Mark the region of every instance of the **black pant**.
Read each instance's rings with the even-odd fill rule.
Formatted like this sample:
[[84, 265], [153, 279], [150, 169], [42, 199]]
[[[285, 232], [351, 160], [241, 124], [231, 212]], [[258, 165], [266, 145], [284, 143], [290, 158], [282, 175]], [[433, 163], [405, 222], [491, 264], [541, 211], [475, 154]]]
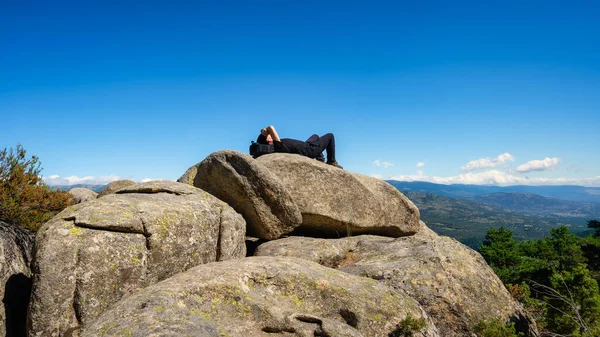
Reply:
[[305, 142], [309, 144], [309, 157], [318, 159], [319, 155], [322, 159], [322, 152], [326, 150], [327, 152], [327, 163], [336, 161], [335, 158], [335, 141], [333, 133], [328, 133], [320, 137], [318, 135], [314, 134]]

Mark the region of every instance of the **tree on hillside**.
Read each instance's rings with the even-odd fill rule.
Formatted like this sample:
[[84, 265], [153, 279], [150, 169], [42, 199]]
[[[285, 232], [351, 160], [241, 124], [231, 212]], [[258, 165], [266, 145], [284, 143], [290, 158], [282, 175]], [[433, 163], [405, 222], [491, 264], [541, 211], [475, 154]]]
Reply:
[[581, 248], [587, 260], [588, 268], [592, 273], [593, 277], [600, 282], [600, 236], [597, 231], [596, 234], [588, 236], [582, 239]]
[[553, 262], [556, 271], [560, 272], [571, 270], [580, 264], [587, 262], [581, 249], [581, 239], [575, 235], [570, 233], [568, 227], [562, 226], [558, 228], [552, 229], [550, 237], [543, 240], [548, 244], [550, 249], [545, 252], [547, 254], [543, 258]]
[[521, 258], [519, 253], [517, 241], [513, 237], [513, 232], [501, 226], [499, 229], [489, 228], [484, 241], [479, 250], [480, 253], [504, 283], [517, 283], [519, 276], [518, 274], [520, 261]]
[[594, 220], [589, 220], [586, 227], [596, 229], [595, 236], [600, 236], [600, 221]]
[[543, 296], [545, 301], [547, 301], [547, 314], [546, 318], [547, 328], [552, 332], [570, 336], [581, 336], [590, 337], [597, 336], [600, 332], [600, 294], [597, 282], [591, 277], [590, 272], [582, 263], [571, 270], [560, 273], [554, 273], [550, 279], [550, 286], [544, 286], [537, 284], [537, 289]]
[[41, 170], [41, 164], [38, 157], [34, 156], [27, 158], [25, 149], [19, 144], [14, 148], [0, 150], [0, 220], [12, 224], [35, 231], [44, 223], [66, 207], [73, 203], [68, 193], [51, 189], [44, 183], [40, 174]]
[[[600, 262], [600, 237], [591, 236], [584, 238], [580, 238], [570, 233], [568, 227], [560, 227], [552, 230], [550, 236], [540, 240], [526, 241], [518, 243], [513, 239], [511, 231], [503, 228], [497, 229], [489, 229], [484, 243], [479, 250], [482, 255], [507, 286], [512, 295], [524, 304], [536, 319], [541, 329], [545, 330], [548, 336], [564, 336], [595, 337], [600, 336], [600, 291], [597, 279]], [[589, 262], [590, 270], [586, 267]]]

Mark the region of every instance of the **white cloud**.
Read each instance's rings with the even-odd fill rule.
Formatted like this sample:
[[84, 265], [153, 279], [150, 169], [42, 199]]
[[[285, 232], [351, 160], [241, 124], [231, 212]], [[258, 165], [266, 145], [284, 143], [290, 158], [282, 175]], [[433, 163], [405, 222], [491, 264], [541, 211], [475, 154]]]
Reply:
[[498, 156], [497, 159], [500, 163], [503, 163], [507, 161], [513, 161], [515, 160], [513, 156], [512, 155], [508, 153], [505, 153]]
[[387, 168], [394, 165], [395, 164], [391, 163], [385, 161], [375, 160], [373, 163], [374, 165], [379, 167], [382, 166], [385, 168]]
[[555, 167], [559, 164], [560, 160], [559, 158], [551, 158], [547, 157], [543, 160], [533, 160], [526, 163], [518, 166], [516, 170], [521, 173], [533, 171], [541, 171], [551, 169]]
[[391, 180], [412, 181], [422, 181], [443, 184], [463, 184], [486, 185], [498, 185], [502, 186], [513, 185], [573, 185], [593, 187], [600, 187], [600, 176], [584, 178], [566, 178], [562, 177], [556, 178], [532, 178], [517, 176], [496, 170], [489, 170], [484, 172], [474, 173], [465, 173], [454, 176], [444, 177], [433, 176], [431, 177], [423, 175], [421, 171], [416, 175], [403, 175], [390, 177]]
[[416, 165], [417, 169], [418, 168], [425, 166], [425, 163], [423, 162], [418, 162]]
[[500, 155], [495, 158], [483, 158], [471, 161], [464, 165], [461, 169], [461, 171], [466, 172], [470, 172], [474, 170], [480, 169], [491, 168], [501, 165], [508, 161], [515, 161], [514, 157], [510, 153], [505, 153]]
[[143, 183], [156, 180], [158, 179], [145, 178], [140, 181]]
[[382, 175], [378, 174], [371, 174], [370, 176], [377, 179], [383, 180], [385, 178]]
[[43, 179], [47, 184], [52, 186], [59, 185], [68, 185], [83, 184], [100, 185], [104, 185], [116, 180], [120, 180], [120, 177], [115, 175], [95, 177], [93, 176], [77, 177], [79, 176], [71, 176], [62, 178], [58, 175], [51, 175]]

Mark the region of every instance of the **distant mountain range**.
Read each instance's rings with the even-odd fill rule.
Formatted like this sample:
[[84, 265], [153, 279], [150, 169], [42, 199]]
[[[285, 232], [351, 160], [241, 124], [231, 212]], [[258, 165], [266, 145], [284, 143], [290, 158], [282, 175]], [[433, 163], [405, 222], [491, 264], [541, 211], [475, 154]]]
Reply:
[[91, 190], [95, 192], [99, 192], [104, 189], [107, 185], [101, 185], [81, 184], [76, 184], [72, 185], [55, 185], [49, 186], [53, 189], [58, 189], [64, 191], [68, 191], [73, 188], [86, 188]]
[[472, 202], [502, 207], [512, 210], [535, 214], [542, 216], [552, 216], [582, 218], [595, 218], [600, 216], [600, 203], [584, 202], [572, 201], [546, 197], [531, 193], [511, 192], [500, 192], [468, 198]]
[[509, 193], [513, 192], [520, 193], [528, 193], [546, 197], [564, 200], [596, 203], [600, 203], [600, 187], [590, 187], [563, 185], [561, 186], [530, 186], [520, 185], [503, 187], [499, 186], [469, 185], [460, 184], [450, 185], [446, 185], [424, 182], [408, 182], [402, 181], [388, 180], [386, 181], [402, 191], [421, 192], [430, 193], [453, 198], [466, 199], [487, 194], [500, 193]]
[[[600, 218], [600, 202], [594, 201], [600, 192], [600, 188], [590, 188], [575, 186], [511, 186], [507, 187], [466, 185], [445, 185], [417, 182], [387, 181], [402, 192], [417, 205], [421, 213], [421, 218], [437, 233], [452, 237], [474, 248], [481, 244], [489, 227], [504, 227], [513, 231], [515, 238], [522, 240], [543, 238], [548, 235], [551, 229], [564, 225], [570, 227], [572, 232], [582, 235], [591, 232], [586, 225], [588, 220]], [[563, 199], [548, 197], [548, 195], [561, 195]], [[540, 192], [546, 195], [535, 194], [530, 191]], [[575, 200], [564, 199], [565, 196]]]

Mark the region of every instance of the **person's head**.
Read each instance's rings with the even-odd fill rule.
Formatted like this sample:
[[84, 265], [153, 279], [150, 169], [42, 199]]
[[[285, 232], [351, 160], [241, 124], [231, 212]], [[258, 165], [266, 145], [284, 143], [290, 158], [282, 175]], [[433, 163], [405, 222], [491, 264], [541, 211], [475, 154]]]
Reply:
[[258, 137], [256, 142], [260, 144], [273, 144], [273, 140], [271, 136], [266, 131], [266, 129], [262, 129], [261, 132]]

